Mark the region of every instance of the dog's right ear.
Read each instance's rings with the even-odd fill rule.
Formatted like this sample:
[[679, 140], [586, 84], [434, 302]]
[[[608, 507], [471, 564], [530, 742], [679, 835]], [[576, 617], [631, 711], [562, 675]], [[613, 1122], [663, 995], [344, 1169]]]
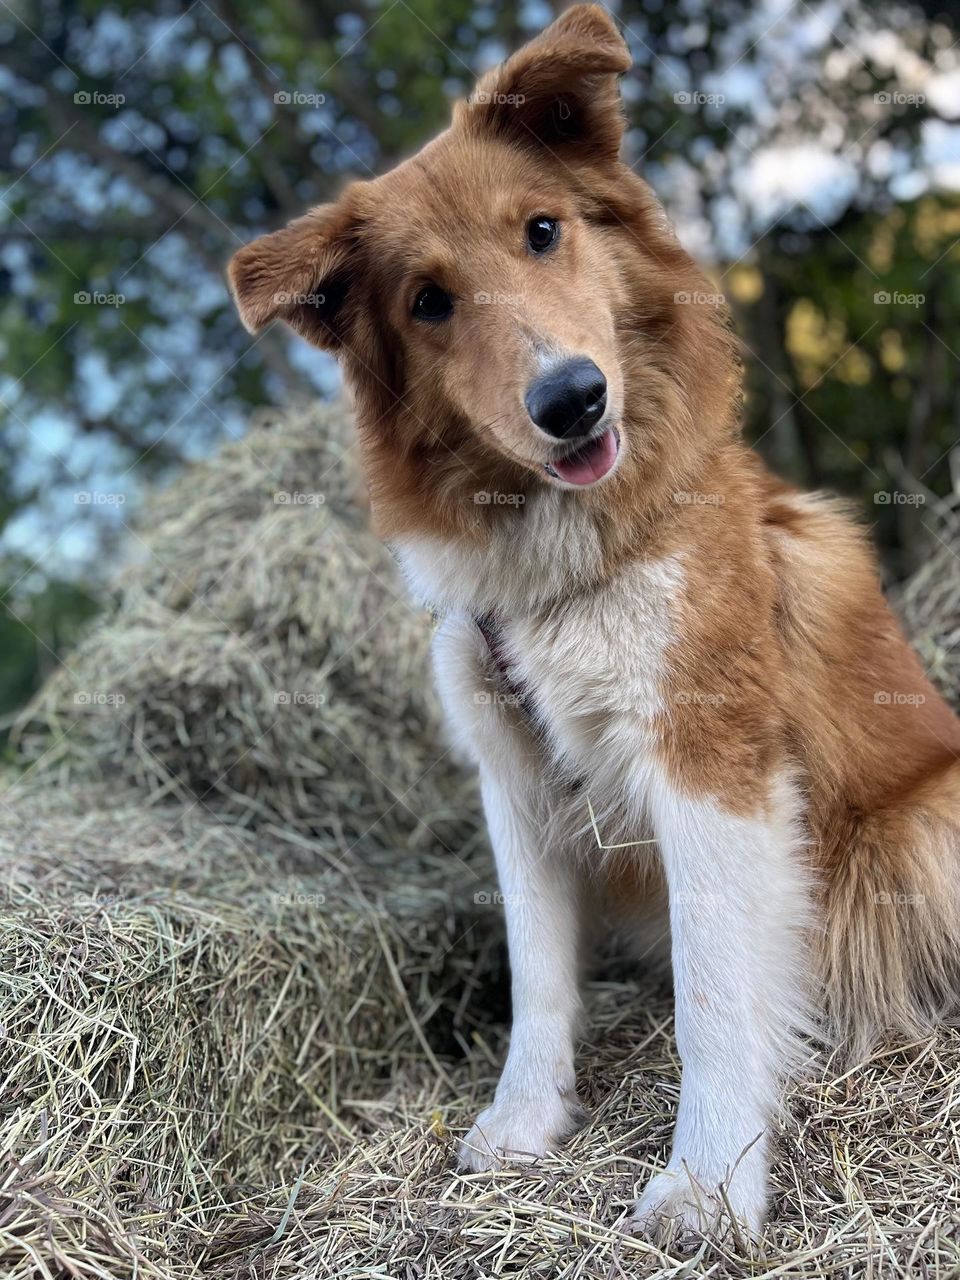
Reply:
[[632, 65], [629, 51], [610, 14], [598, 4], [581, 4], [566, 11], [540, 34], [482, 77], [470, 99], [456, 109], [456, 124], [506, 138], [519, 145], [545, 148], [560, 157], [577, 151], [592, 160], [617, 161], [625, 122], [616, 79]]
[[228, 266], [229, 283], [241, 320], [249, 332], [256, 333], [278, 318], [317, 346], [335, 352], [342, 343], [342, 307], [356, 267], [357, 221], [347, 192], [336, 204], [321, 205], [276, 232], [262, 236], [235, 253]]

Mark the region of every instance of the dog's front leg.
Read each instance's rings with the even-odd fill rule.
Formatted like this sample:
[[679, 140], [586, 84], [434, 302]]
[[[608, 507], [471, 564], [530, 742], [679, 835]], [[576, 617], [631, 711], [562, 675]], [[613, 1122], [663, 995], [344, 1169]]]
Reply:
[[541, 1157], [577, 1127], [581, 1115], [575, 1094], [574, 1038], [580, 1006], [579, 985], [580, 892], [576, 868], [569, 854], [551, 845], [542, 810], [543, 801], [526, 782], [481, 772], [483, 800], [505, 908], [512, 979], [513, 1024], [509, 1050], [493, 1104], [481, 1114], [459, 1148], [462, 1166], [476, 1170], [499, 1167], [504, 1161]]
[[780, 1089], [798, 1047], [797, 1032], [804, 1025], [808, 967], [803, 940], [808, 898], [807, 876], [794, 823], [795, 802], [787, 784], [772, 785], [768, 801], [755, 816], [737, 816], [715, 801], [687, 797], [661, 783], [652, 789], [651, 812], [668, 882], [676, 1008], [676, 1036], [682, 1064], [682, 1081], [672, 1155], [666, 1169], [651, 1180], [634, 1211], [633, 1224], [648, 1232], [675, 1218], [680, 1226], [723, 1231], [731, 1213], [749, 1232], [757, 1232], [765, 1216], [772, 1126], [778, 1107]]

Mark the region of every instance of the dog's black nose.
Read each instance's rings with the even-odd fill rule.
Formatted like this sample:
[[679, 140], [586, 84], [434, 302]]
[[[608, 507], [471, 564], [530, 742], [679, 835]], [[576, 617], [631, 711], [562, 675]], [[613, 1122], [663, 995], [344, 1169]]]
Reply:
[[528, 389], [525, 399], [526, 408], [533, 422], [544, 431], [557, 438], [575, 437], [587, 434], [602, 416], [606, 406], [606, 380], [602, 372], [592, 360], [582, 357], [565, 361], [534, 381]]

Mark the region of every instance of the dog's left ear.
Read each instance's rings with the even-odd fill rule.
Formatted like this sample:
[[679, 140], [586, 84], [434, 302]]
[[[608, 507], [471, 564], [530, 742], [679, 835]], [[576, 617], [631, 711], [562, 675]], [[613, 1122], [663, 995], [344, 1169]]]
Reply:
[[578, 5], [564, 14], [500, 66], [483, 75], [469, 101], [459, 109], [455, 122], [480, 131], [492, 132], [523, 145], [539, 145], [567, 155], [571, 149], [579, 149], [587, 159], [617, 160], [625, 123], [616, 78], [631, 66], [631, 55], [610, 14], [599, 5]]
[[240, 249], [227, 266], [230, 285], [242, 322], [249, 332], [256, 333], [278, 318], [317, 346], [336, 353], [342, 343], [344, 305], [357, 270], [359, 255], [356, 248], [358, 222], [350, 187], [336, 203], [319, 206], [275, 232], [263, 236]]

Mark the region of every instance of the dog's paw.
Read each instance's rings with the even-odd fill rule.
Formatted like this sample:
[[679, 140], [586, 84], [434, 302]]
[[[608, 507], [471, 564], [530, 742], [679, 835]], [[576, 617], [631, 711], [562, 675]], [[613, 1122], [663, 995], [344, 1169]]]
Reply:
[[575, 1097], [558, 1093], [539, 1099], [496, 1101], [479, 1116], [459, 1147], [458, 1160], [461, 1169], [479, 1171], [502, 1168], [506, 1165], [532, 1163], [554, 1150], [583, 1123], [586, 1113]]
[[735, 1231], [750, 1237], [758, 1235], [765, 1219], [767, 1206], [766, 1171], [762, 1162], [749, 1162], [736, 1167], [729, 1179], [700, 1178], [684, 1161], [671, 1161], [667, 1168], [651, 1179], [627, 1222], [627, 1229], [655, 1239], [668, 1235], [675, 1236], [690, 1230], [719, 1237]]

